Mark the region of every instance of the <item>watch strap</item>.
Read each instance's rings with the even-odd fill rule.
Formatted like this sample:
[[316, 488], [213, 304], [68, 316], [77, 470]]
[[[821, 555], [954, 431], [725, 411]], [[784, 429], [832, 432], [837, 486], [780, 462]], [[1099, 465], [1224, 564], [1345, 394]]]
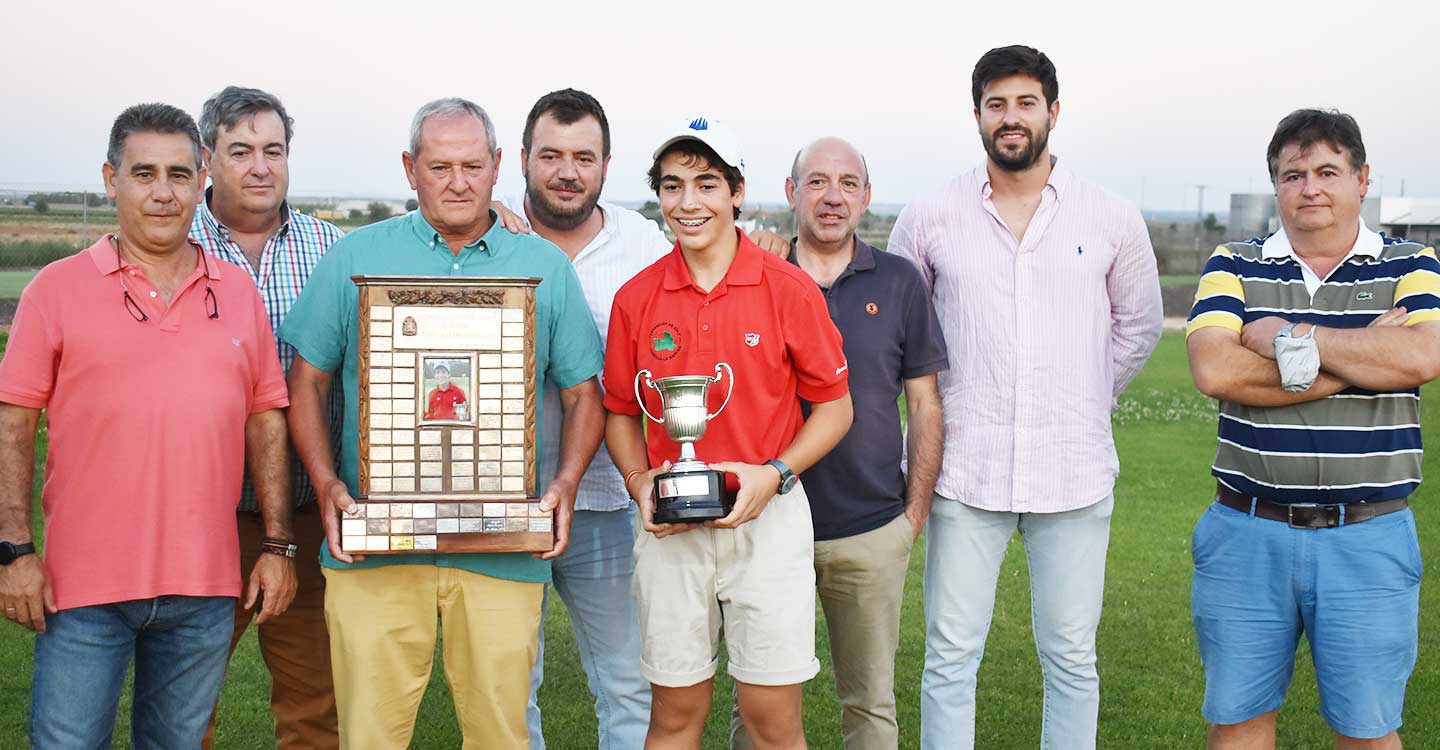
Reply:
[[6, 541], [0, 541], [0, 564], [8, 565], [20, 557], [37, 552], [34, 543], [16, 544]]
[[796, 481], [796, 476], [785, 463], [777, 458], [767, 461], [766, 465], [773, 467], [780, 473], [780, 484], [778, 488], [778, 494], [786, 494], [792, 489]]

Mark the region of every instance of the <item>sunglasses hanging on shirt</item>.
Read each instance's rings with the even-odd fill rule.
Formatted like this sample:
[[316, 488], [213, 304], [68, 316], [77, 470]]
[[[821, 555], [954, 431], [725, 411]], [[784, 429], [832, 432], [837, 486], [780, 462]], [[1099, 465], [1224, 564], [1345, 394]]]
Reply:
[[[123, 265], [117, 237], [114, 241], [117, 257], [117, 271], [122, 289], [123, 303], [127, 312], [138, 322], [144, 322], [148, 321], [148, 316], [129, 293], [128, 288], [124, 281]], [[209, 282], [210, 276], [205, 250], [197, 250], [203, 264], [206, 281], [205, 298], [205, 305], [208, 318], [215, 319], [219, 318], [218, 300]]]

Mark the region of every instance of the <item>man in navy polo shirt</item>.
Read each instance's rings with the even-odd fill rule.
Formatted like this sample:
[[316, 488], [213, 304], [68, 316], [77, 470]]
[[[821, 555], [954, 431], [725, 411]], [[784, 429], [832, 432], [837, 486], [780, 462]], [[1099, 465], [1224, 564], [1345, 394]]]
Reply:
[[[845, 749], [896, 748], [899, 742], [893, 684], [895, 655], [899, 641], [900, 610], [910, 551], [926, 521], [940, 462], [943, 431], [936, 373], [947, 368], [946, 346], [933, 305], [918, 270], [904, 259], [877, 250], [855, 237], [856, 227], [868, 208], [871, 191], [865, 159], [852, 145], [838, 138], [821, 138], [798, 151], [785, 190], [798, 227], [790, 257], [822, 288], [831, 318], [843, 336], [855, 415], [851, 429], [833, 450], [803, 474], [812, 511], [816, 581], [829, 632]], [[908, 479], [902, 467], [902, 436], [897, 401], [903, 387], [908, 413]], [[732, 748], [751, 746], [741, 723], [733, 723]], [[807, 418], [809, 404], [801, 401]]]

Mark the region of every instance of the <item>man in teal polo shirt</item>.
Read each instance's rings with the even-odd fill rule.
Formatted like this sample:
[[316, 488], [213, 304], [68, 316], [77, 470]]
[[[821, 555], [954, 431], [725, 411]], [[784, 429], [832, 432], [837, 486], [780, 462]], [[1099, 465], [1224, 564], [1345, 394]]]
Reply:
[[[538, 236], [510, 234], [489, 209], [501, 155], [488, 114], [472, 102], [445, 98], [423, 106], [415, 116], [404, 164], [420, 210], [355, 231], [339, 241], [318, 265], [281, 329], [281, 337], [298, 351], [288, 381], [293, 394], [290, 424], [295, 446], [319, 493], [328, 542], [321, 555], [327, 582], [326, 603], [342, 748], [406, 748], [411, 743], [416, 713], [430, 676], [437, 620], [445, 630], [444, 662], [466, 748], [521, 748], [527, 744], [525, 714], [544, 584], [550, 576], [550, 562], [565, 550], [578, 481], [602, 439], [604, 418], [596, 376], [603, 366], [599, 338], [574, 271], [563, 252]], [[537, 389], [548, 378], [560, 388], [564, 417], [559, 470], [544, 492], [542, 507], [555, 510], [556, 545], [551, 551], [534, 557], [522, 553], [403, 555], [366, 559], [341, 552], [337, 514], [352, 510], [358, 489], [358, 292], [351, 275], [385, 275], [541, 277], [536, 300]], [[334, 373], [339, 372], [346, 404], [339, 475], [333, 470], [323, 408]]]

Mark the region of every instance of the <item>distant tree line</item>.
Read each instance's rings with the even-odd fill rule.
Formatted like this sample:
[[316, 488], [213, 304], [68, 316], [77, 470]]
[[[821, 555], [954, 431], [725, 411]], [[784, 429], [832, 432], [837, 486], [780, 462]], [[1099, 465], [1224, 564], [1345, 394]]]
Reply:
[[91, 207], [101, 207], [110, 203], [103, 193], [82, 192], [39, 192], [27, 195], [26, 202], [34, 207], [37, 212], [47, 212], [51, 205], [87, 205]]

